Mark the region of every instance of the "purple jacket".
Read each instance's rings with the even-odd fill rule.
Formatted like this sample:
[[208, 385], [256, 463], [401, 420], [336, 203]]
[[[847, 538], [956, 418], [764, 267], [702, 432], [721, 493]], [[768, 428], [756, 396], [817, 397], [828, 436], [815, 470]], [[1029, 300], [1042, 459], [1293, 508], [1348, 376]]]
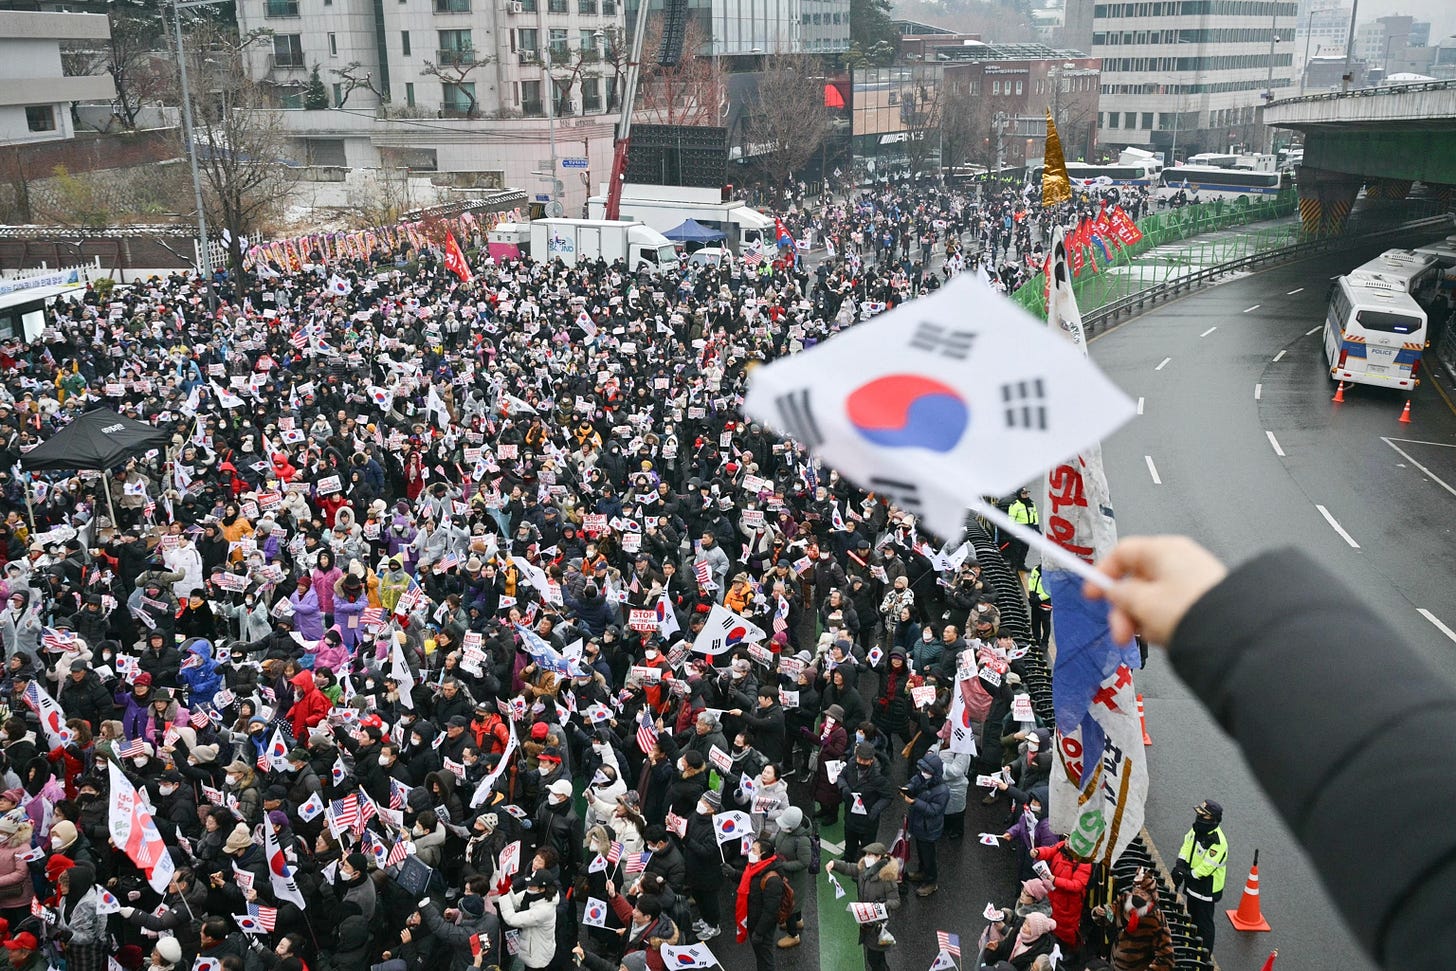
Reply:
[[[1016, 823], [1007, 830], [1008, 835], [1011, 840], [1019, 840], [1026, 848], [1030, 852], [1040, 847], [1055, 845], [1059, 838], [1052, 828], [1047, 818], [1041, 818], [1037, 820], [1034, 832], [1030, 836], [1027, 832], [1028, 812], [1022, 812]], [[1035, 841], [1034, 846], [1030, 841], [1033, 837]]]
[[344, 647], [351, 652], [358, 641], [362, 629], [360, 617], [369, 606], [368, 596], [361, 592], [356, 600], [350, 601], [345, 594], [336, 594], [334, 601], [335, 626], [340, 632]]
[[317, 641], [323, 634], [322, 616], [316, 591], [311, 587], [306, 593], [301, 594], [296, 590], [290, 595], [289, 600], [293, 608], [293, 621], [294, 629], [304, 640]]

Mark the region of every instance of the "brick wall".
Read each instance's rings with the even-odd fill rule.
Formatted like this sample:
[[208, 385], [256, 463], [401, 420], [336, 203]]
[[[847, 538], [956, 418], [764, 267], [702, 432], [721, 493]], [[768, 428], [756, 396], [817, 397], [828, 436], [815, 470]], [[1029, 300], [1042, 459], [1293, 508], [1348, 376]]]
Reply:
[[16, 145], [0, 146], [0, 180], [11, 181], [50, 177], [57, 166], [63, 166], [72, 174], [108, 169], [146, 165], [181, 157], [181, 141], [174, 129], [156, 129], [147, 131], [101, 135], [79, 134], [73, 139]]

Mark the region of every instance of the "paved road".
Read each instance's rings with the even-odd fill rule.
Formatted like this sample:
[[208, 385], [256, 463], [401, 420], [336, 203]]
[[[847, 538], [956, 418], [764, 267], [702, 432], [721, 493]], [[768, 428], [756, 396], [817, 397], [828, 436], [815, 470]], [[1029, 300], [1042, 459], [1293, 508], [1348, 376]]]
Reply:
[[[1226, 283], [1160, 308], [1095, 340], [1092, 354], [1111, 377], [1142, 404], [1142, 414], [1105, 445], [1109, 476], [1123, 534], [1169, 531], [1188, 532], [1230, 561], [1282, 543], [1302, 547], [1344, 577], [1428, 659], [1441, 676], [1456, 680], [1456, 639], [1434, 621], [1456, 628], [1456, 601], [1449, 596], [1456, 565], [1456, 416], [1428, 376], [1412, 399], [1412, 424], [1397, 423], [1404, 395], [1360, 386], [1333, 405], [1319, 334], [1329, 277], [1371, 258], [1387, 244], [1283, 267]], [[1254, 782], [1237, 752], [1156, 654], [1142, 680], [1152, 745], [1148, 830], [1170, 863], [1190, 820], [1192, 805], [1207, 796], [1224, 802], [1231, 849], [1225, 906], [1235, 907], [1255, 848], [1260, 850], [1263, 908], [1274, 933], [1239, 935], [1222, 918], [1214, 953], [1224, 971], [1258, 969], [1271, 948], [1280, 947], [1279, 971], [1364, 970], [1371, 967], [1345, 932], [1300, 850]], [[1391, 793], [1391, 821], [1372, 821], [1383, 836], [1397, 829], [1401, 793]], [[1290, 690], [1317, 689], [1317, 670], [1306, 685], [1292, 684]]]

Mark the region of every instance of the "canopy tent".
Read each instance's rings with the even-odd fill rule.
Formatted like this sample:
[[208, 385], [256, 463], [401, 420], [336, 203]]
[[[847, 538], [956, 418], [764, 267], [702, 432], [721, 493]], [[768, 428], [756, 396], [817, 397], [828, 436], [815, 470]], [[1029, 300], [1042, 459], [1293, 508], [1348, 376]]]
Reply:
[[[107, 408], [98, 408], [84, 413], [45, 442], [22, 455], [20, 462], [22, 469], [27, 471], [87, 469], [92, 470], [108, 470], [126, 459], [154, 448], [166, 448], [171, 442], [171, 433], [149, 424], [126, 418]], [[102, 475], [113, 524], [116, 520], [112, 507], [108, 476]]]
[[705, 226], [690, 218], [678, 226], [664, 233], [667, 238], [675, 242], [704, 243], [726, 239], [726, 233]]

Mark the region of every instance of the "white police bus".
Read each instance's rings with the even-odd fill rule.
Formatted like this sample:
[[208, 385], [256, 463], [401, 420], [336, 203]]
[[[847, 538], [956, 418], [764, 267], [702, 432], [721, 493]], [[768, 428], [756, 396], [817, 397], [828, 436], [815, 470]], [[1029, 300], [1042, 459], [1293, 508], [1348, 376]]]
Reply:
[[1410, 250], [1391, 250], [1336, 279], [1332, 286], [1324, 334], [1325, 350], [1332, 380], [1406, 389], [1418, 388], [1421, 357], [1428, 344], [1426, 312], [1417, 298], [1430, 296], [1440, 278], [1441, 265], [1435, 257]]
[[1201, 203], [1218, 199], [1230, 199], [1248, 202], [1273, 198], [1284, 186], [1284, 181], [1278, 172], [1226, 168], [1210, 165], [1182, 165], [1163, 169], [1155, 195], [1161, 199], [1171, 199], [1181, 193], [1190, 198], [1196, 194]]

